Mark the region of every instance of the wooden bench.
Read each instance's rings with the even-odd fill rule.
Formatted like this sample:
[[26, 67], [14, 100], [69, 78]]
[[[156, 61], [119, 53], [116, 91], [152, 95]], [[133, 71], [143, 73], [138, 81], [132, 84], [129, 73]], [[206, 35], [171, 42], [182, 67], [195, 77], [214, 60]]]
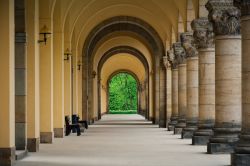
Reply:
[[70, 120], [69, 116], [65, 116], [65, 121], [66, 129], [65, 136], [68, 136], [71, 132], [72, 130], [76, 130], [77, 132], [77, 136], [80, 136], [81, 134], [81, 132], [79, 123], [74, 124], [70, 124]]

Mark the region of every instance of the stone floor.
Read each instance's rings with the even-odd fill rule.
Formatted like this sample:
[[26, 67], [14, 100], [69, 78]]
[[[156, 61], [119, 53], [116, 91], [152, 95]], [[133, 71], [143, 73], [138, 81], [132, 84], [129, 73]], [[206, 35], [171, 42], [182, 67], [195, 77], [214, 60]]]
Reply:
[[138, 115], [105, 115], [102, 120], [91, 126], [86, 133], [79, 137], [73, 134], [63, 139], [55, 139], [54, 143], [49, 145], [41, 144], [39, 153], [29, 153], [28, 157], [22, 160], [17, 162], [16, 166], [226, 166], [230, 165], [230, 155], [213, 155], [205, 154], [206, 150], [206, 146], [191, 146], [191, 140], [182, 140], [179, 135], [173, 135], [172, 133], [158, 127], [144, 120], [144, 118]]

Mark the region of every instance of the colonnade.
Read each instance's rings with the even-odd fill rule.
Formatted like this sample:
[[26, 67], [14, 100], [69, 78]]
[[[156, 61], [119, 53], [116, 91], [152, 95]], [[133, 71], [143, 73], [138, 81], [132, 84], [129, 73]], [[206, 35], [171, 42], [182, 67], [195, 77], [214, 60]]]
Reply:
[[[208, 0], [205, 6], [208, 12], [208, 16], [195, 19], [191, 22], [192, 31], [182, 33], [179, 42], [173, 44], [172, 49], [168, 51], [169, 57], [174, 57], [168, 59], [172, 66], [172, 113], [169, 131], [174, 130], [174, 134], [182, 134], [182, 138], [192, 138], [192, 145], [207, 145], [207, 153], [213, 154], [222, 153], [232, 153], [231, 162], [233, 166], [237, 166], [242, 165], [246, 166], [250, 164], [249, 121], [249, 89], [250, 85], [249, 78], [249, 53], [249, 30], [250, 28], [249, 13], [250, 0], [244, 0], [240, 1], [226, 0], [222, 1]], [[176, 68], [175, 60], [178, 64], [178, 71]], [[178, 93], [178, 100], [175, 99]], [[179, 85], [177, 90], [176, 84]], [[174, 51], [174, 55], [170, 54]]]

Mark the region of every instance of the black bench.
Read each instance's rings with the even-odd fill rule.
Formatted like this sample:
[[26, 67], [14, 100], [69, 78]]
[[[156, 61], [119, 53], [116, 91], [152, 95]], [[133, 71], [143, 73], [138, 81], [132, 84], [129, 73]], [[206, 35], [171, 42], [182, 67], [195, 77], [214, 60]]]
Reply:
[[66, 129], [65, 136], [68, 136], [71, 132], [72, 130], [76, 130], [77, 132], [77, 136], [80, 136], [81, 134], [80, 125], [78, 123], [70, 124], [70, 120], [69, 116], [65, 116], [65, 121]]

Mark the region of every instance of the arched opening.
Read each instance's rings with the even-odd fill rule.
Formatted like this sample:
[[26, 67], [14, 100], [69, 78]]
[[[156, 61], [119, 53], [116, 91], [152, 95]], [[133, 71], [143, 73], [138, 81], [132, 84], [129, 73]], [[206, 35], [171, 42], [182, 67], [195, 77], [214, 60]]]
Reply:
[[127, 72], [119, 72], [112, 76], [108, 82], [108, 113], [113, 114], [134, 114], [138, 113], [138, 99], [139, 97], [138, 92], [139, 84], [137, 79], [131, 74]]

